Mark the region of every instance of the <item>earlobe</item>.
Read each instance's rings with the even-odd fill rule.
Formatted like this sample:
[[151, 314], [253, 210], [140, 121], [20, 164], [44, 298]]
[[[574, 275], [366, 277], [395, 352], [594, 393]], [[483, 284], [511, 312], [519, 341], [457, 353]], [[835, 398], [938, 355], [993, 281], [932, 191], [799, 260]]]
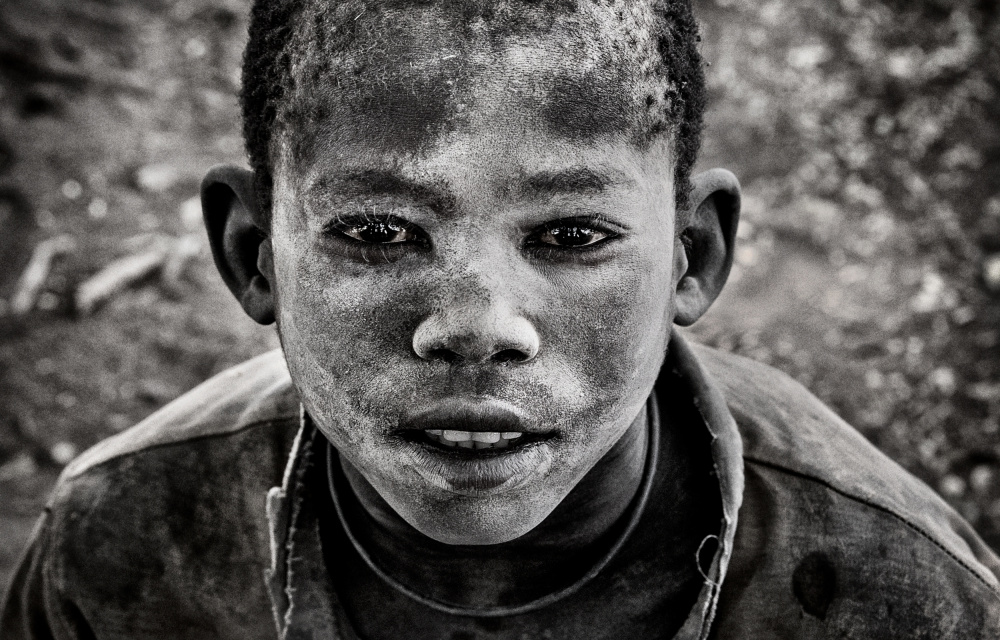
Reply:
[[265, 221], [258, 208], [251, 171], [230, 165], [224, 165], [211, 168], [201, 184], [201, 197], [204, 219], [215, 263], [223, 280], [249, 316], [257, 322], [265, 325], [274, 322], [275, 311], [272, 281], [273, 277], [270, 242]]
[[674, 322], [682, 327], [692, 324], [705, 313], [721, 292], [731, 270], [740, 209], [741, 190], [739, 182], [735, 175], [724, 169], [713, 169], [695, 176], [692, 181], [691, 209], [686, 217], [686, 225], [679, 235], [685, 240], [677, 243], [676, 250], [684, 252], [684, 260], [675, 263], [679, 267], [675, 295]]

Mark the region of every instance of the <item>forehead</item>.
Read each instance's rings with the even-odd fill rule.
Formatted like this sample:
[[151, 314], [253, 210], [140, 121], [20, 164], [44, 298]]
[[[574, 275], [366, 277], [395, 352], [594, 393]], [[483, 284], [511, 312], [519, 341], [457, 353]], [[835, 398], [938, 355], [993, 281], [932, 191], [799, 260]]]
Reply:
[[641, 146], [663, 114], [668, 79], [658, 66], [654, 18], [644, 3], [630, 2], [619, 6], [581, 2], [446, 2], [426, 3], [388, 2], [380, 6], [314, 2], [298, 16], [290, 48], [290, 86], [277, 121], [282, 154], [300, 160], [314, 154], [323, 143], [368, 149], [375, 153], [410, 154], [426, 151], [446, 137], [475, 130], [501, 136], [529, 129], [568, 142], [591, 144], [606, 138], [626, 138]]

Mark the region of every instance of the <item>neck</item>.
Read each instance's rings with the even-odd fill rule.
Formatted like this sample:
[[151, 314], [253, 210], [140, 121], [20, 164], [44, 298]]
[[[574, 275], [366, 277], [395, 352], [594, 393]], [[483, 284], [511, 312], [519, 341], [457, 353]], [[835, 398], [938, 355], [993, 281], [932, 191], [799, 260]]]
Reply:
[[540, 525], [520, 538], [503, 544], [479, 546], [447, 545], [423, 535], [399, 517], [354, 467], [341, 456], [340, 461], [354, 498], [341, 488], [341, 501], [353, 533], [382, 569], [399, 582], [427, 597], [459, 607], [480, 608], [515, 605], [545, 596], [568, 586], [578, 580], [607, 553], [624, 528], [623, 517], [639, 490], [643, 480], [649, 442], [649, 422], [645, 407], [622, 437]]

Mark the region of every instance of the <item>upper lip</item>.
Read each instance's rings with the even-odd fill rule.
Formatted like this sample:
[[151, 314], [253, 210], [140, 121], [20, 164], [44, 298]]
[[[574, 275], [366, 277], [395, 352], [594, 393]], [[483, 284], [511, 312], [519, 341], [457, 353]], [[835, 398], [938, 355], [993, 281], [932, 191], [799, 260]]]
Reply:
[[492, 401], [462, 401], [447, 401], [414, 413], [404, 418], [399, 425], [402, 430], [423, 430], [434, 429], [473, 432], [514, 432], [529, 433], [538, 431], [530, 429], [519, 412], [504, 403]]

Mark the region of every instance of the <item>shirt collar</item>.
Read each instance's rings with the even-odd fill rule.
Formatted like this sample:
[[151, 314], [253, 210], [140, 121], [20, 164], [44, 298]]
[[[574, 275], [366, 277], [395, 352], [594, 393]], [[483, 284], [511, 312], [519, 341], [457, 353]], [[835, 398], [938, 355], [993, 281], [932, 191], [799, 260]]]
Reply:
[[[267, 514], [271, 537], [271, 565], [265, 573], [279, 637], [285, 640], [304, 638], [344, 638], [337, 622], [340, 609], [322, 555], [317, 515], [309, 506], [305, 478], [316, 454], [313, 443], [321, 437], [302, 409], [300, 429], [293, 444], [281, 487], [273, 487], [267, 494]], [[670, 351], [657, 385], [665, 384], [667, 374], [672, 378], [670, 383], [684, 385], [711, 438], [710, 447], [721, 496], [723, 520], [719, 534], [705, 539], [703, 546], [714, 538], [717, 548], [709, 567], [703, 570], [704, 582], [698, 600], [674, 640], [704, 640], [708, 636], [715, 613], [720, 592], [732, 554], [739, 508], [742, 502], [744, 481], [742, 441], [735, 422], [717, 385], [700, 363], [684, 338], [675, 330], [670, 343]]]
[[[673, 384], [685, 385], [696, 409], [711, 438], [710, 448], [721, 495], [723, 520], [717, 541], [718, 546], [710, 567], [703, 573], [705, 580], [702, 590], [694, 608], [674, 640], [707, 638], [715, 613], [720, 592], [732, 554], [739, 509], [742, 503], [744, 486], [743, 445], [736, 423], [718, 386], [696, 357], [691, 348], [679, 332], [674, 331], [670, 345], [670, 351], [665, 366], [674, 376]], [[664, 383], [664, 372], [661, 373], [658, 384]]]

